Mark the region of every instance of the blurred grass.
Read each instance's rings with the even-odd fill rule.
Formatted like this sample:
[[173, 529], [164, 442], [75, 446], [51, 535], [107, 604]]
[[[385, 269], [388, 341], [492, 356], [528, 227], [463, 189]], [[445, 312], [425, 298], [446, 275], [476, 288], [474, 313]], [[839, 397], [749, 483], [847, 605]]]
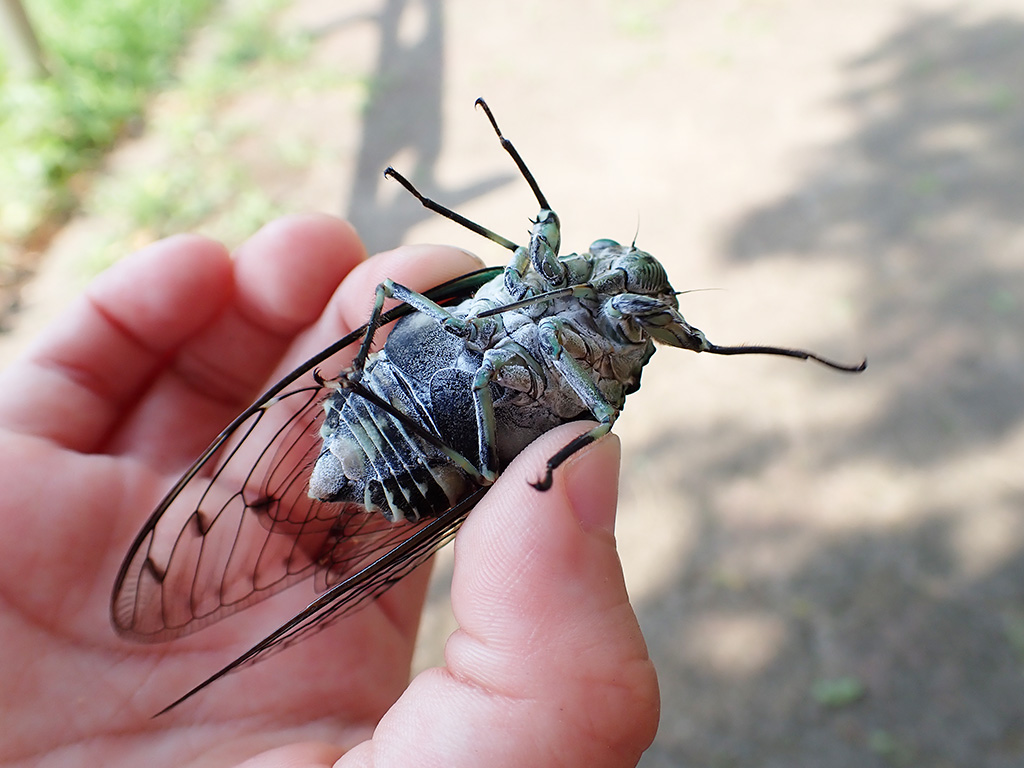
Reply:
[[[288, 0], [257, 0], [219, 5], [215, 0], [41, 0], [29, 9], [53, 76], [41, 82], [17, 82], [0, 72], [0, 289], [5, 272], [15, 276], [9, 283], [16, 286], [26, 254], [45, 248], [48, 235], [74, 210], [103, 221], [101, 240], [83, 251], [79, 266], [83, 276], [94, 274], [128, 251], [177, 231], [196, 230], [231, 243], [276, 214], [276, 204], [254, 178], [251, 167], [254, 152], [263, 165], [308, 166], [316, 152], [283, 137], [261, 136], [267, 125], [249, 115], [235, 115], [230, 107], [236, 98], [255, 93], [271, 98], [340, 88], [368, 88], [359, 78], [308, 62], [314, 40], [311, 33], [282, 31], [276, 19]], [[141, 133], [143, 114], [147, 151], [92, 175], [119, 138]], [[185, 60], [179, 56], [199, 27], [203, 28]]]
[[245, 4], [216, 13], [189, 59], [181, 63], [175, 82], [155, 100], [147, 115], [146, 133], [129, 162], [118, 163], [97, 179], [81, 210], [86, 217], [104, 221], [106, 238], [81, 263], [83, 275], [93, 275], [121, 256], [150, 242], [181, 231], [198, 232], [233, 246], [283, 210], [292, 208], [287, 178], [293, 173], [327, 161], [321, 148], [295, 134], [295, 126], [285, 118], [268, 123], [267, 114], [287, 112], [304, 100], [319, 101], [316, 94], [346, 91], [365, 96], [371, 86], [365, 76], [339, 70], [332, 61], [318, 63], [311, 58], [316, 32], [282, 28], [276, 18], [288, 0], [250, 0]]
[[39, 81], [17, 81], [0, 62], [0, 244], [0, 264], [47, 222], [67, 214], [76, 205], [76, 176], [96, 167], [129, 123], [139, 117], [152, 93], [172, 80], [177, 55], [198, 23], [215, 4], [215, 0], [37, 0], [26, 7], [39, 38], [51, 75]]

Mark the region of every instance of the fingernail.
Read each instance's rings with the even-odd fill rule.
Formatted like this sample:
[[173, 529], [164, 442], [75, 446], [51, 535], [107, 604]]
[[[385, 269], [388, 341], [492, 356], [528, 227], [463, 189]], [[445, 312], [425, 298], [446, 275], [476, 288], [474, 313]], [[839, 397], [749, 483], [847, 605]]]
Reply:
[[608, 434], [565, 467], [566, 492], [574, 514], [584, 531], [603, 531], [613, 534], [617, 504], [620, 444], [616, 435]]

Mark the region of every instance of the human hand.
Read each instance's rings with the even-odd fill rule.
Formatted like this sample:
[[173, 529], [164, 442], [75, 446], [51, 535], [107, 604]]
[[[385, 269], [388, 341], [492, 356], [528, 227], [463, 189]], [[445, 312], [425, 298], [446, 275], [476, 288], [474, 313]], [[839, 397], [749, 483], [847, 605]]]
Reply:
[[309, 602], [303, 584], [192, 636], [161, 645], [134, 645], [116, 637], [107, 617], [112, 579], [135, 532], [174, 480], [232, 418], [279, 376], [367, 319], [375, 285], [388, 276], [418, 291], [479, 266], [460, 250], [432, 247], [403, 248], [363, 262], [363, 248], [349, 225], [327, 217], [293, 217], [270, 224], [241, 247], [233, 260], [217, 243], [185, 235], [162, 241], [121, 262], [96, 280], [24, 357], [0, 373], [0, 760], [5, 765], [84, 765], [411, 766], [633, 765], [653, 738], [658, 718], [657, 681], [626, 593], [612, 534], [616, 494], [617, 442], [609, 436], [565, 464], [546, 494], [530, 488], [547, 458], [585, 427], [567, 424], [537, 441], [510, 466], [470, 516], [458, 535], [451, 603], [460, 626], [446, 645], [446, 665], [407, 679], [429, 568], [420, 568], [368, 607], [264, 663], [228, 676], [163, 717], [150, 716], [281, 621], [281, 605]]

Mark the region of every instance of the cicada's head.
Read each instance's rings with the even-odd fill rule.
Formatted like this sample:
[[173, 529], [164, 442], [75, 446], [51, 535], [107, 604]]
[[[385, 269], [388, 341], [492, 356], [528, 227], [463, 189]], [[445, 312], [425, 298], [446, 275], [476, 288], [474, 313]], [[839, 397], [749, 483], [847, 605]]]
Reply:
[[610, 295], [625, 293], [654, 297], [664, 304], [674, 308], [678, 306], [675, 292], [669, 282], [665, 269], [654, 256], [633, 246], [624, 246], [613, 240], [602, 239], [593, 242], [589, 250], [593, 263], [593, 272], [590, 282], [599, 293]]

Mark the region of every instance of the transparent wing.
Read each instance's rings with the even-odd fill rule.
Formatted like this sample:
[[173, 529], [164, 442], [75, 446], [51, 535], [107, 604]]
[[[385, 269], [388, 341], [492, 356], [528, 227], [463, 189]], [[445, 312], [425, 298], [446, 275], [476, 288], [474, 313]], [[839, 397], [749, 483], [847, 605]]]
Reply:
[[471, 509], [483, 496], [485, 489], [481, 488], [439, 517], [402, 527], [402, 531], [381, 537], [389, 543], [381, 547], [378, 541], [371, 549], [384, 553], [353, 572], [349, 565], [352, 556], [344, 549], [331, 552], [330, 561], [340, 554], [347, 576], [329, 589], [297, 615], [233, 661], [194, 687], [156, 714], [167, 712], [230, 672], [253, 663], [292, 645], [372, 601], [426, 561], [434, 552], [452, 539]]
[[[279, 382], [230, 424], [169, 492], [139, 532], [119, 572], [112, 597], [111, 616], [119, 633], [136, 640], [158, 642], [188, 634], [260, 601], [317, 572], [316, 590], [341, 588], [349, 578], [416, 536], [429, 522], [392, 524], [354, 504], [327, 504], [307, 497], [307, 478], [320, 449], [319, 426], [322, 419], [324, 386], [316, 371], [320, 365], [338, 371], [350, 346], [365, 337], [365, 325], [309, 360]], [[469, 295], [497, 272], [491, 269], [470, 274], [444, 284], [426, 294], [438, 302], [456, 301]], [[360, 604], [383, 591], [372, 578], [352, 585], [354, 604]], [[413, 311], [406, 304], [383, 314], [382, 325]], [[430, 556], [415, 547], [408, 551], [418, 564]], [[412, 569], [398, 562], [389, 572], [403, 575]]]
[[364, 546], [373, 526], [353, 526], [353, 520], [370, 517], [354, 506], [327, 505], [307, 497], [306, 479], [319, 451], [318, 428], [323, 416], [323, 389], [310, 370], [280, 392], [253, 405], [226, 430], [166, 496], [137, 537], [119, 573], [112, 602], [112, 620], [121, 633], [141, 641], [162, 641], [190, 633], [263, 599], [310, 575], [322, 559], [333, 529], [339, 527], [351, 533], [354, 546]]

